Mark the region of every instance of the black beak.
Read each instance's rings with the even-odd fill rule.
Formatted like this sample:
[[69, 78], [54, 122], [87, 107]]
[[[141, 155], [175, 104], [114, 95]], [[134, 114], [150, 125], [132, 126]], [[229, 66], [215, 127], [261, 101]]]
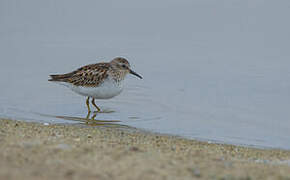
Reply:
[[141, 79], [143, 79], [140, 75], [130, 69], [129, 68], [129, 72], [134, 75], [140, 78]]

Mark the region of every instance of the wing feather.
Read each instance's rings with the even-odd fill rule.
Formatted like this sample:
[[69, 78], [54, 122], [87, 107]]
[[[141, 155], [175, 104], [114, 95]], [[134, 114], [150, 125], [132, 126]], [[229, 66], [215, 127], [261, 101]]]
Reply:
[[108, 77], [108, 73], [107, 73], [110, 69], [111, 67], [109, 63], [99, 63], [95, 64], [92, 64], [84, 66], [72, 72], [66, 74], [54, 75], [50, 75], [51, 79], [48, 80], [50, 81], [54, 81], [67, 82], [77, 86], [81, 86], [94, 87], [99, 85]]

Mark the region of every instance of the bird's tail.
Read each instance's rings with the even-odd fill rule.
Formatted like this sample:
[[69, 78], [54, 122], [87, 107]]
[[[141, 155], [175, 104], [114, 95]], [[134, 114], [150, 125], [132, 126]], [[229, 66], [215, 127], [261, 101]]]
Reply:
[[62, 74], [56, 75], [50, 75], [51, 79], [47, 80], [50, 81], [66, 81], [67, 78], [71, 77], [72, 74], [70, 73], [66, 74]]

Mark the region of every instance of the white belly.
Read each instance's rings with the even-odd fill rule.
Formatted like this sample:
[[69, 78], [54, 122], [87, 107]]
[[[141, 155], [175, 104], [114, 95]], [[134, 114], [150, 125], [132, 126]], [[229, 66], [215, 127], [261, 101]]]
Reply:
[[122, 81], [117, 83], [117, 82], [111, 79], [106, 79], [103, 83], [96, 87], [90, 87], [76, 86], [69, 83], [62, 82], [58, 82], [61, 84], [65, 86], [70, 88], [73, 91], [81, 95], [91, 97], [98, 99], [108, 99], [120, 94], [121, 93], [123, 89], [123, 85]]

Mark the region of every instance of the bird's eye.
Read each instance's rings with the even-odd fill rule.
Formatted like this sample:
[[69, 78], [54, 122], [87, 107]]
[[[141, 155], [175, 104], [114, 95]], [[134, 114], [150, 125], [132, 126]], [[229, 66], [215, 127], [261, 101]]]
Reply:
[[122, 67], [125, 68], [126, 68], [126, 65], [123, 64]]

